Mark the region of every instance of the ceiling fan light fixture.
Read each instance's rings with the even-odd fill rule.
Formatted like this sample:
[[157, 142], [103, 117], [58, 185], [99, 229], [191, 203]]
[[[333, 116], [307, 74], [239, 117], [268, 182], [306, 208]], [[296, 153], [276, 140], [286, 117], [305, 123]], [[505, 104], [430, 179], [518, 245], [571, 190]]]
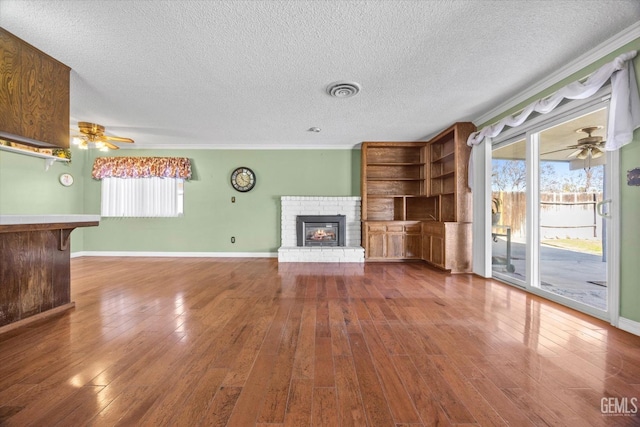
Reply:
[[583, 160], [589, 157], [591, 151], [589, 148], [585, 148], [581, 150], [581, 151], [577, 156], [578, 159]]
[[595, 159], [603, 156], [604, 154], [604, 152], [597, 148], [593, 148], [591, 152], [591, 157]]
[[109, 149], [117, 150], [119, 147], [110, 142], [111, 141], [122, 143], [134, 143], [134, 139], [104, 135], [105, 127], [101, 125], [88, 122], [78, 122], [78, 129], [80, 134], [73, 137], [73, 144], [77, 145], [82, 149], [87, 149], [91, 146], [101, 151], [109, 151]]

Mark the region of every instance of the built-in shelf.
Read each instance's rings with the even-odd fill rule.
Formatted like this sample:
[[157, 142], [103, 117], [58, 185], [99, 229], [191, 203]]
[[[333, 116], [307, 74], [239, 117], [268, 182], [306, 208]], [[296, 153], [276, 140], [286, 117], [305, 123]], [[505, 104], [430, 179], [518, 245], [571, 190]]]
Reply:
[[428, 141], [404, 142], [363, 142], [361, 153], [361, 190], [362, 198], [363, 244], [367, 261], [383, 261], [411, 259], [421, 259], [439, 268], [453, 272], [471, 272], [471, 241], [470, 237], [471, 221], [471, 195], [466, 182], [466, 173], [470, 149], [466, 144], [469, 134], [477, 129], [472, 123], [456, 123]]
[[432, 163], [435, 163], [444, 161], [448, 160], [454, 156], [454, 152], [450, 152], [450, 153], [443, 154], [438, 156], [434, 156], [431, 160]]
[[0, 151], [6, 151], [28, 156], [44, 159], [45, 163], [45, 171], [49, 170], [52, 164], [56, 162], [69, 162], [69, 159], [41, 153], [34, 151], [25, 150], [18, 148], [8, 146], [0, 145]]
[[456, 172], [452, 171], [448, 171], [450, 172], [439, 173], [441, 174], [436, 174], [430, 178], [433, 178], [431, 179], [444, 178], [450, 176], [454, 176]]

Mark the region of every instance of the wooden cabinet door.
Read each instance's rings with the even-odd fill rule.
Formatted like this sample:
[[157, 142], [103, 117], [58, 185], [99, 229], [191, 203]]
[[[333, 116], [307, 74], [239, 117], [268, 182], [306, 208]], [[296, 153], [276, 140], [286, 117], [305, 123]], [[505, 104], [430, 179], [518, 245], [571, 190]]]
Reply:
[[0, 130], [12, 134], [20, 134], [22, 130], [22, 103], [19, 91], [19, 87], [20, 67], [20, 47], [17, 39], [0, 28], [0, 56], [3, 61], [3, 78], [8, 82], [12, 82], [11, 85], [4, 82], [0, 86]]
[[70, 73], [67, 67], [30, 46], [22, 46], [20, 59], [22, 76], [21, 82], [22, 106], [22, 129], [20, 135], [34, 140], [43, 142], [64, 148], [69, 148], [69, 78]]
[[70, 68], [10, 33], [0, 27], [0, 55], [4, 62], [4, 73], [11, 84], [0, 87], [0, 131], [7, 133], [6, 138], [32, 145], [69, 148], [69, 110], [70, 88]]
[[443, 268], [445, 267], [445, 246], [443, 237], [431, 236], [431, 262], [434, 264]]
[[381, 259], [385, 257], [386, 247], [386, 239], [385, 233], [377, 232], [367, 232], [367, 248], [366, 252], [367, 258], [376, 259]]
[[407, 259], [420, 259], [422, 255], [422, 227], [421, 223], [415, 223], [413, 224], [406, 224], [404, 227], [405, 236], [404, 239], [404, 257]]
[[404, 233], [386, 233], [386, 241], [387, 245], [386, 249], [386, 258], [393, 259], [399, 259], [404, 258]]
[[420, 259], [422, 256], [422, 238], [421, 234], [417, 233], [407, 233], [405, 236], [405, 243], [404, 247], [405, 251], [404, 257], [410, 259]]
[[423, 234], [422, 237], [422, 258], [423, 260], [428, 262], [432, 262], [431, 247], [431, 235], [427, 234]]

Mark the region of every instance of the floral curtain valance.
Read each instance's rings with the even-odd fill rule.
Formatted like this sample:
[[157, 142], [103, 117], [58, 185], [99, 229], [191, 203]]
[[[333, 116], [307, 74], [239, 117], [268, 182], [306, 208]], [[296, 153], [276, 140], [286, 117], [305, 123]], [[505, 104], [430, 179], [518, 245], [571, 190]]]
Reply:
[[189, 158], [177, 157], [99, 157], [95, 159], [92, 172], [92, 177], [98, 180], [111, 177], [124, 178], [147, 178], [152, 177], [179, 178], [187, 180], [191, 179], [191, 163]]

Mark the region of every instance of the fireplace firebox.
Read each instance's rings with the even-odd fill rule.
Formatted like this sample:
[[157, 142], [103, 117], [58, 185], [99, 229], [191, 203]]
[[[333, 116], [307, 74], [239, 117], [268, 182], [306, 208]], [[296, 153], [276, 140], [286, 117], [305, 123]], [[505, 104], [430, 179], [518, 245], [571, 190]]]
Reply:
[[296, 217], [297, 235], [297, 246], [346, 246], [345, 241], [346, 219], [345, 215], [324, 215], [304, 216], [300, 215]]

